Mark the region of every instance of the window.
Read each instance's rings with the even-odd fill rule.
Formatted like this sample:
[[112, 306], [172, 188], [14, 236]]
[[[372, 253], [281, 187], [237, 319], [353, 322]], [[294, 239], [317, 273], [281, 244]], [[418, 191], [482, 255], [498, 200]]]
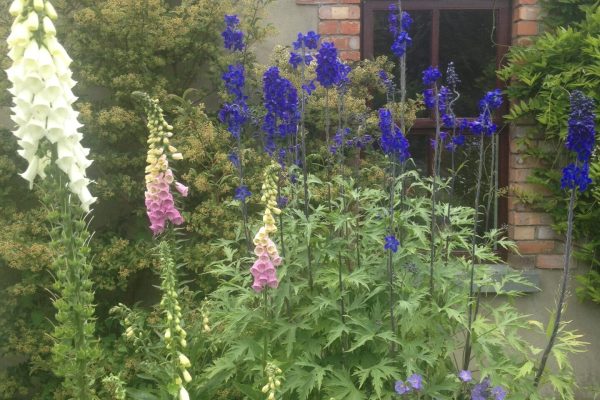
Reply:
[[[463, 83], [460, 87], [461, 97], [456, 107], [458, 117], [472, 118], [477, 116], [477, 103], [485, 92], [503, 85], [497, 80], [495, 72], [500, 66], [510, 43], [510, 29], [511, 9], [509, 0], [402, 0], [402, 7], [411, 14], [414, 22], [410, 32], [413, 42], [407, 52], [407, 95], [413, 97], [422, 90], [421, 72], [431, 65], [437, 65], [443, 73], [452, 60]], [[388, 30], [388, 6], [396, 1], [388, 0], [366, 0], [363, 4], [362, 48], [364, 58], [373, 58], [384, 54], [393, 59], [390, 49], [393, 39]], [[430, 141], [434, 134], [435, 123], [430, 113], [424, 112], [419, 117], [409, 136], [412, 155], [420, 169], [430, 171], [433, 157]], [[508, 186], [508, 133], [506, 127], [499, 136], [498, 150], [498, 187]], [[476, 169], [467, 167], [461, 173], [463, 180], [457, 183], [457, 193], [462, 193], [462, 201], [472, 205], [470, 199], [474, 197], [474, 177], [469, 177], [468, 172]], [[499, 227], [507, 222], [507, 199], [501, 199], [495, 208], [497, 220], [490, 214], [490, 220], [495, 220]], [[476, 149], [467, 144], [473, 140], [468, 140], [465, 148], [455, 154], [457, 165], [464, 161], [476, 159]], [[449, 166], [450, 162], [446, 156], [445, 165]]]

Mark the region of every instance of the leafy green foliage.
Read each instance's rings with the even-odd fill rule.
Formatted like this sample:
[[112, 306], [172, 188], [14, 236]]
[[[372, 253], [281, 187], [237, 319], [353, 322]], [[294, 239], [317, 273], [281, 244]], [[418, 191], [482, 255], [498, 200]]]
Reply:
[[[598, 55], [600, 50], [600, 7], [593, 1], [552, 1], [543, 2], [552, 14], [560, 15], [560, 24], [572, 23], [566, 27], [560, 27], [541, 35], [530, 48], [513, 47], [509, 53], [509, 65], [500, 71], [500, 76], [511, 83], [508, 89], [513, 105], [507, 118], [511, 121], [532, 121], [536, 124], [517, 143], [524, 149], [526, 161], [539, 166], [531, 177], [530, 182], [541, 185], [548, 190], [550, 196], [542, 196], [525, 193], [517, 193], [526, 204], [536, 207], [552, 215], [557, 232], [564, 232], [566, 228], [567, 203], [566, 194], [560, 188], [561, 169], [567, 162], [563, 144], [567, 133], [567, 124], [569, 109], [569, 92], [578, 89], [595, 99], [600, 105], [600, 59]], [[591, 163], [591, 174], [594, 181], [590, 191], [579, 195], [575, 212], [575, 237], [584, 245], [575, 248], [575, 255], [597, 272], [600, 267], [597, 256], [600, 244], [600, 237], [595, 223], [600, 217], [598, 186], [600, 162], [595, 156]], [[578, 291], [582, 298], [593, 298], [593, 290], [586, 290], [594, 281], [594, 274], [587, 274], [578, 279], [584, 284]]]

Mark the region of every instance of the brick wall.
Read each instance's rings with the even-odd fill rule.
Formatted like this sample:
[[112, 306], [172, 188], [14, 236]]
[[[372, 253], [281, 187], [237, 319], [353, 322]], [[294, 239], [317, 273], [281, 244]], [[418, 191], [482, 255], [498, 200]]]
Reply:
[[[509, 182], [513, 193], [509, 199], [509, 235], [517, 243], [521, 256], [510, 255], [508, 260], [511, 266], [519, 268], [562, 268], [564, 260], [564, 241], [562, 237], [557, 236], [551, 227], [552, 219], [549, 215], [532, 210], [518, 202], [515, 196], [518, 192], [533, 191], [538, 194], [545, 194], [543, 188], [533, 184], [527, 183], [527, 177], [531, 174], [532, 168], [541, 167], [535, 160], [525, 157], [517, 141], [531, 131], [531, 127], [526, 124], [511, 126], [510, 134]], [[531, 44], [532, 37], [540, 33], [540, 8], [537, 0], [515, 0], [513, 7], [513, 22], [512, 35], [513, 45], [525, 46]], [[544, 146], [543, 137], [533, 138], [532, 146]]]
[[360, 37], [361, 25], [361, 11], [360, 4], [361, 0], [295, 0], [298, 5], [310, 5], [318, 7], [317, 11], [319, 16], [318, 33], [321, 34], [323, 40], [334, 42], [340, 53], [340, 57], [346, 61], [355, 61], [360, 60], [361, 56], [360, 47], [361, 41]]

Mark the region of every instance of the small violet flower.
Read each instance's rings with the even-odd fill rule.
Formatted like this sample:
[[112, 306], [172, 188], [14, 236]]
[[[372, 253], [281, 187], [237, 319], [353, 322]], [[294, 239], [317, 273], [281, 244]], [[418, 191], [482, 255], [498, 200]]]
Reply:
[[502, 387], [498, 386], [497, 386], [492, 389], [491, 393], [494, 397], [494, 400], [504, 400], [506, 396], [507, 393]]
[[461, 370], [458, 375], [460, 380], [463, 382], [470, 382], [472, 379], [472, 375], [471, 371], [467, 370]]
[[234, 199], [238, 200], [242, 202], [245, 202], [247, 198], [251, 196], [251, 193], [246, 185], [241, 185], [235, 189], [235, 192]]
[[411, 390], [411, 388], [406, 384], [402, 381], [400, 380], [395, 382], [395, 390], [397, 394], [402, 395], [409, 393]]
[[411, 384], [412, 389], [417, 390], [417, 391], [422, 389], [422, 376], [418, 374], [414, 374], [407, 378], [407, 383]]
[[384, 248], [386, 250], [390, 250], [394, 253], [396, 253], [398, 249], [399, 244], [400, 244], [396, 237], [394, 235], [390, 235], [385, 237], [385, 241]]

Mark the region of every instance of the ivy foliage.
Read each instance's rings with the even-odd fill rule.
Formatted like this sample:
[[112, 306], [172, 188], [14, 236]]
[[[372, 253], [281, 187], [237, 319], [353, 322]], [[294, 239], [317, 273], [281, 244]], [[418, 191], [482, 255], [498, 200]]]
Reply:
[[[596, 2], [571, 0], [567, 1], [548, 0], [543, 3], [554, 18], [546, 20], [564, 24], [542, 34], [530, 47], [512, 47], [509, 53], [509, 65], [500, 71], [500, 76], [511, 84], [507, 90], [513, 104], [507, 117], [509, 121], [535, 121], [529, 132], [518, 140], [518, 144], [524, 151], [526, 162], [533, 166], [538, 166], [529, 180], [544, 187], [551, 196], [530, 193], [517, 193], [524, 203], [537, 207], [554, 217], [556, 231], [563, 233], [566, 229], [566, 195], [560, 188], [561, 169], [568, 163], [564, 143], [567, 133], [567, 125], [569, 109], [569, 92], [578, 89], [596, 100], [596, 104], [600, 106], [600, 8]], [[600, 267], [600, 236], [596, 227], [600, 214], [598, 203], [600, 199], [600, 162], [596, 153], [591, 162], [591, 176], [594, 182], [590, 191], [579, 195], [575, 212], [575, 235], [581, 244], [574, 250], [577, 257], [592, 268], [589, 274], [577, 277], [583, 284], [577, 292], [584, 298], [598, 299], [594, 293], [600, 285], [597, 272]]]

